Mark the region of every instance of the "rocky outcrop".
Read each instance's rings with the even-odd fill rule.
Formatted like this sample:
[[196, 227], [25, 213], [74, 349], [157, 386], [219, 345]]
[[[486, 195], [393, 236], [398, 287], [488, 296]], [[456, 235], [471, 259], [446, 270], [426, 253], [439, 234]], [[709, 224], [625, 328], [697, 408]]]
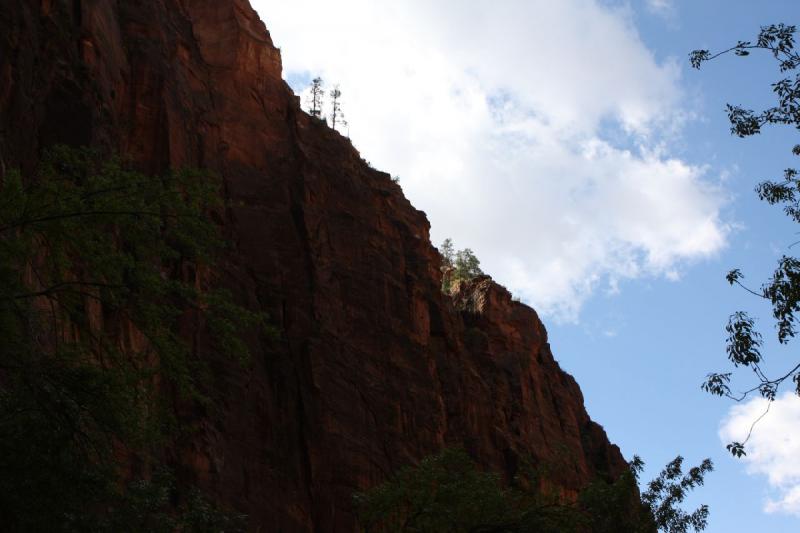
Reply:
[[550, 489], [557, 489], [567, 498], [575, 497], [577, 489], [599, 474], [615, 476], [625, 466], [616, 446], [609, 445], [604, 430], [590, 419], [584, 408], [580, 388], [572, 377], [561, 369], [551, 353], [546, 331], [535, 311], [528, 306], [512, 299], [511, 293], [487, 276], [481, 276], [467, 282], [457, 282], [451, 293], [456, 308], [460, 313], [465, 328], [462, 336], [465, 350], [483, 379], [472, 394], [485, 400], [467, 407], [480, 410], [474, 417], [480, 420], [491, 420], [492, 427], [466, 429], [465, 434], [479, 435], [484, 439], [477, 449], [492, 450], [492, 432], [509, 447], [511, 463], [495, 464], [495, 468], [511, 472], [516, 458], [530, 456], [548, 472], [545, 480]]
[[248, 368], [218, 358], [200, 331], [190, 339], [197, 355], [212, 362], [217, 411], [188, 410], [179, 415], [198, 429], [169, 453], [182, 476], [249, 516], [254, 530], [292, 532], [353, 531], [352, 492], [383, 480], [394, 470], [449, 445], [463, 445], [482, 465], [512, 476], [521, 458], [560, 466], [548, 483], [569, 497], [597, 475], [613, 477], [625, 466], [620, 453], [586, 414], [578, 385], [554, 361], [537, 314], [486, 277], [458, 286], [452, 297], [441, 294], [440, 257], [429, 241], [426, 215], [412, 207], [389, 175], [370, 168], [346, 139], [301, 111], [297, 99], [282, 80], [280, 56], [266, 29], [246, 0], [0, 0], [0, 173], [13, 165], [32, 169], [43, 147], [56, 143], [99, 145], [122, 153], [150, 172], [185, 166], [209, 168], [223, 177], [228, 207], [221, 222], [232, 247], [216, 275], [246, 306], [268, 312], [281, 332], [277, 341], [252, 337], [253, 361]]

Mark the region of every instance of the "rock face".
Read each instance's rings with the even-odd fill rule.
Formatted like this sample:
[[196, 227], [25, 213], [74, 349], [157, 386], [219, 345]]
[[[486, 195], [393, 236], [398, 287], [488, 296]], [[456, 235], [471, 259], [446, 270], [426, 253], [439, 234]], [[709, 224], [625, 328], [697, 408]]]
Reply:
[[216, 274], [247, 307], [267, 311], [282, 332], [278, 341], [252, 339], [254, 358], [250, 369], [217, 359], [202, 336], [192, 339], [197, 354], [213, 362], [219, 413], [181, 413], [199, 426], [195, 437], [177, 445], [171, 459], [183, 476], [250, 517], [252, 530], [284, 532], [353, 531], [352, 492], [383, 480], [396, 469], [450, 445], [463, 445], [482, 465], [512, 476], [521, 457], [559, 466], [548, 483], [568, 497], [597, 476], [614, 477], [625, 467], [622, 456], [585, 412], [578, 384], [554, 362], [541, 321], [530, 307], [512, 301], [508, 292], [485, 276], [459, 286], [452, 297], [441, 294], [440, 258], [429, 240], [426, 215], [412, 207], [389, 175], [370, 168], [346, 139], [300, 110], [297, 99], [282, 79], [280, 56], [266, 29], [246, 0], [0, 0], [0, 174], [13, 165], [31, 169], [42, 149], [55, 143], [100, 145], [118, 150], [152, 173], [183, 166], [210, 168], [223, 177], [229, 204], [223, 223], [232, 249]]

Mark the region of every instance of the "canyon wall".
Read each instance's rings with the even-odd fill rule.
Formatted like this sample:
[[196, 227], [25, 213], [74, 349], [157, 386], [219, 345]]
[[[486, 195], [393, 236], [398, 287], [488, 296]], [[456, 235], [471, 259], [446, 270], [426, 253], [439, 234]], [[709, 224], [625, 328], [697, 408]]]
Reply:
[[187, 334], [196, 355], [211, 362], [216, 410], [182, 409], [180, 419], [196, 425], [192, 437], [176, 443], [169, 456], [182, 477], [250, 517], [252, 530], [290, 532], [353, 531], [352, 492], [381, 482], [394, 470], [450, 445], [461, 445], [484, 466], [512, 477], [522, 457], [558, 467], [547, 483], [569, 498], [595, 477], [614, 478], [626, 466], [620, 452], [586, 413], [578, 385], [553, 359], [544, 327], [534, 312], [485, 276], [459, 286], [452, 296], [441, 294], [440, 258], [430, 241], [426, 215], [413, 207], [389, 175], [371, 168], [346, 138], [301, 111], [298, 100], [282, 79], [281, 58], [261, 20], [246, 0], [0, 0], [0, 175], [13, 166], [32, 170], [43, 148], [58, 143], [101, 146], [119, 152], [150, 173], [185, 166], [208, 168], [223, 177], [227, 206], [221, 221], [230, 249], [215, 275], [247, 307], [267, 312], [280, 333], [277, 339], [252, 336], [253, 360], [247, 367], [218, 358], [201, 332]]

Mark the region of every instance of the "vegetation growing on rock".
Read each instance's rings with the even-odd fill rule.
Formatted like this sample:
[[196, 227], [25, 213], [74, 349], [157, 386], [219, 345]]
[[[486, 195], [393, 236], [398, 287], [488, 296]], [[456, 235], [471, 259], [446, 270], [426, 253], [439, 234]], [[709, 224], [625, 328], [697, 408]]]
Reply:
[[[176, 527], [201, 511], [210, 523], [223, 519], [199, 493], [182, 492], [151, 473], [163, 470], [163, 446], [178, 429], [173, 413], [174, 402], [207, 403], [201, 386], [207, 371], [180, 335], [181, 329], [208, 330], [218, 353], [244, 361], [248, 353], [240, 332], [264, 320], [234, 303], [229, 294], [216, 288], [207, 273], [222, 245], [217, 228], [207, 214], [221, 207], [218, 181], [197, 171], [176, 172], [166, 176], [149, 176], [133, 171], [114, 158], [105, 159], [88, 150], [57, 148], [45, 156], [35, 175], [24, 176], [13, 170], [4, 177], [0, 207], [0, 378], [0, 520], [5, 531], [43, 531], [132, 530], [130, 515], [159, 513], [173, 517]], [[120, 516], [128, 516], [126, 529], [119, 529]]]
[[439, 249], [442, 260], [442, 292], [449, 293], [452, 286], [458, 281], [467, 281], [484, 274], [480, 267], [480, 262], [471, 249], [467, 248], [456, 251], [451, 238], [447, 238], [442, 244]]

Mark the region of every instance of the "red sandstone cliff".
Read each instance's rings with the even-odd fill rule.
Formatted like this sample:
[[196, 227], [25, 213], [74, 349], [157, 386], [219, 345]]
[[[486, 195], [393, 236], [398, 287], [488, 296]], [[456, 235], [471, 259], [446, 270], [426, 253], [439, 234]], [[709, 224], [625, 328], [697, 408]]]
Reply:
[[[265, 28], [246, 0], [0, 0], [0, 175], [11, 166], [32, 167], [43, 147], [56, 143], [112, 146], [153, 172], [180, 166], [208, 167], [223, 177], [230, 205], [223, 224], [233, 247], [218, 274], [250, 308], [266, 310], [281, 328], [281, 338], [273, 344], [254, 346], [254, 366], [249, 370], [214, 360], [216, 396], [220, 398], [221, 414], [190, 413], [201, 424], [197, 435], [172, 458], [183, 474], [250, 517], [253, 528], [264, 532], [352, 531], [351, 493], [380, 481], [396, 468], [453, 444], [461, 444], [485, 466], [512, 474], [521, 455], [561, 466], [551, 482], [570, 495], [597, 475], [617, 475], [625, 465], [620, 453], [586, 414], [578, 384], [554, 362], [541, 321], [532, 309], [511, 300], [509, 293], [485, 277], [461, 286], [452, 299], [440, 293], [439, 257], [429, 240], [426, 216], [412, 207], [388, 175], [369, 168], [346, 139], [306, 115], [281, 77], [281, 59]], [[215, 360], [199, 337], [192, 340], [198, 355]]]

